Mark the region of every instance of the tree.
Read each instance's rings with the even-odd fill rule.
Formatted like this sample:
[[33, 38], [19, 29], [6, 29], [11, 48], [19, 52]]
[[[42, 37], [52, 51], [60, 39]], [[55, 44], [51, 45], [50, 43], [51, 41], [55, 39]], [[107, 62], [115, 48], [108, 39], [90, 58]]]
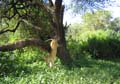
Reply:
[[[101, 9], [102, 9], [108, 6], [112, 6], [117, 5], [115, 0], [71, 0], [72, 3], [71, 4], [73, 8], [74, 11], [78, 13], [82, 12], [83, 13], [87, 11], [92, 12], [94, 12], [94, 10]], [[81, 9], [82, 9], [82, 10], [81, 11]]]
[[115, 18], [111, 21], [110, 28], [116, 31], [120, 30], [120, 18]]
[[83, 27], [86, 28], [95, 30], [98, 29], [108, 29], [110, 27], [112, 16], [110, 12], [109, 11], [99, 10], [97, 11], [96, 11], [93, 13], [85, 13], [87, 14], [83, 15], [82, 20], [83, 18]]
[[[63, 25], [63, 18], [65, 6], [62, 4], [63, 0], [55, 0], [55, 2], [54, 4], [52, 0], [1, 0], [0, 3], [0, 15], [1, 13], [0, 20], [2, 25], [7, 25], [7, 28], [3, 28], [0, 30], [0, 34], [2, 34], [8, 32], [17, 32], [15, 31], [19, 28], [20, 24], [22, 24], [24, 23], [30, 26], [35, 30], [39, 31], [39, 33], [41, 33], [43, 29], [44, 29], [42, 25], [44, 23], [34, 22], [36, 18], [33, 18], [38, 12], [40, 16], [41, 12], [43, 16], [45, 13], [46, 19], [47, 20], [48, 20], [46, 24], [48, 25], [49, 24], [51, 30], [52, 30], [51, 34], [54, 33], [54, 35], [52, 35], [52, 37], [55, 36], [58, 38], [59, 38], [59, 42], [60, 46], [58, 49], [58, 56], [62, 62], [66, 64], [70, 64], [72, 60], [67, 49], [65, 37], [65, 31], [64, 29], [68, 26]], [[21, 40], [20, 41], [10, 44], [5, 44], [7, 45], [0, 46], [0, 51], [10, 51], [32, 45], [33, 46], [41, 47], [43, 49], [48, 51], [49, 50], [48, 46], [43, 39], [39, 38], [33, 38], [29, 39]], [[17, 22], [15, 28], [9, 28], [9, 26], [8, 22], [13, 19], [15, 19]], [[89, 4], [89, 2], [93, 2], [93, 3], [97, 2], [101, 2], [101, 0], [85, 0], [85, 2], [84, 3]], [[83, 1], [84, 0], [80, 0], [79, 3], [83, 3]], [[102, 0], [103, 2], [107, 0]], [[39, 17], [38, 15], [37, 17]], [[42, 22], [41, 20], [40, 22]]]

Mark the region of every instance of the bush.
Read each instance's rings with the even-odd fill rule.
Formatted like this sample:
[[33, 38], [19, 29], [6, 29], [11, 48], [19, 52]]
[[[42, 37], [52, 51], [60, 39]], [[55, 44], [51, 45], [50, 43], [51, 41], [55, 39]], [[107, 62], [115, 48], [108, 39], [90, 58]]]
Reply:
[[[0, 52], [0, 78], [1, 76], [6, 76], [7, 74], [16, 73], [17, 74], [17, 72], [19, 72], [18, 70], [23, 67], [19, 64], [18, 60], [13, 52]], [[18, 68], [19, 68], [19, 69]]]
[[94, 56], [96, 57], [94, 58], [110, 58], [108, 57], [112, 58], [115, 57], [120, 56], [120, 51], [119, 53], [120, 47], [119, 48], [120, 45], [120, 41], [119, 41], [116, 39], [112, 39], [108, 38], [104, 40], [105, 39], [100, 40], [102, 39], [92, 38], [88, 40], [88, 51]]
[[[81, 55], [83, 57], [87, 56], [95, 58], [107, 59], [120, 58], [120, 51], [119, 53], [120, 49], [120, 31], [116, 32], [112, 30], [107, 30], [105, 31], [101, 30], [98, 30], [94, 31], [87, 31], [76, 36], [73, 35], [71, 38], [68, 38], [68, 42], [70, 51], [70, 53], [74, 59], [81, 59]], [[75, 38], [77, 37], [78, 39]]]
[[108, 30], [110, 31], [102, 31], [98, 33], [96, 30], [96, 32], [93, 36], [89, 37], [89, 35], [87, 40], [82, 46], [82, 50], [88, 52], [93, 56], [91, 57], [104, 59], [115, 58], [120, 58], [120, 51], [119, 53], [120, 47], [120, 38], [119, 40], [120, 36], [120, 32], [116, 32], [112, 31]]
[[9, 52], [0, 52], [0, 77], [9, 75], [13, 75], [17, 76], [21, 75], [21, 72], [28, 73], [26, 74], [31, 73], [32, 69], [31, 71], [31, 66], [30, 66], [31, 64], [41, 62], [42, 59], [43, 61], [43, 56], [45, 56], [48, 54], [44, 52], [40, 52], [40, 50], [36, 48], [32, 47], [27, 47], [23, 49], [22, 49]]

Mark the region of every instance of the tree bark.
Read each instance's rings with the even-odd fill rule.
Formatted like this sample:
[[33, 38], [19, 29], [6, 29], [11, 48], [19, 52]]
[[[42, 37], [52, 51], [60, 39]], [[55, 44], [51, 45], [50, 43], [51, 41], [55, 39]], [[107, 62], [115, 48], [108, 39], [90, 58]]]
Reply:
[[14, 50], [23, 48], [29, 46], [34, 46], [39, 48], [45, 51], [49, 51], [48, 52], [50, 51], [50, 47], [41, 40], [36, 38], [31, 38], [29, 39], [21, 40], [14, 43], [9, 43], [5, 45], [0, 46], [0, 51], [4, 52], [7, 51], [13, 51]]
[[67, 65], [72, 63], [72, 58], [71, 58], [66, 45], [65, 32], [63, 24], [63, 20], [64, 10], [64, 5], [62, 5], [62, 0], [56, 0], [55, 3], [55, 10], [53, 11], [55, 11], [53, 15], [54, 15], [53, 18], [54, 27], [56, 34], [59, 39], [59, 43], [60, 47], [58, 47], [58, 51], [57, 55], [60, 59], [62, 63], [67, 64]]

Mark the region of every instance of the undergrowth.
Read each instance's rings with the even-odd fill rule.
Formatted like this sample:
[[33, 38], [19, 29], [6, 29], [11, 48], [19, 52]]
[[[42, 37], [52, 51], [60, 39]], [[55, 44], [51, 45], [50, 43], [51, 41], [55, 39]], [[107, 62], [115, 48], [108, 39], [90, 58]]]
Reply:
[[[70, 68], [67, 67], [62, 65], [59, 59], [57, 58], [55, 62], [55, 66], [51, 68], [49, 68], [43, 60], [43, 57], [49, 54], [44, 52], [43, 52], [38, 49], [31, 47], [26, 48], [19, 50], [18, 50], [11, 52], [3, 52], [5, 53], [0, 52], [0, 84], [120, 84], [120, 59], [105, 60], [101, 59], [94, 59], [92, 56], [94, 55], [83, 48], [87, 47], [88, 42], [87, 42], [90, 37], [88, 39], [87, 37], [82, 40], [82, 36], [81, 35], [81, 39], [68, 39], [68, 45], [69, 51], [74, 61], [73, 64], [74, 65]], [[92, 37], [92, 33], [91, 35], [87, 35]]]

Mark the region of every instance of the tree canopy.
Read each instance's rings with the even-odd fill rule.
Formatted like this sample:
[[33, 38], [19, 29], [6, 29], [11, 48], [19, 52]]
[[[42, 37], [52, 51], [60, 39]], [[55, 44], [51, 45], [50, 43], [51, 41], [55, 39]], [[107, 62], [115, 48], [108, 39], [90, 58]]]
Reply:
[[95, 14], [90, 13], [86, 13], [82, 18], [83, 18], [83, 21], [84, 27], [92, 29], [106, 29], [110, 27], [110, 25], [112, 17], [110, 12], [108, 11], [99, 10], [97, 11], [93, 13]]
[[94, 12], [94, 10], [101, 9], [102, 9], [108, 6], [113, 6], [117, 3], [116, 2], [115, 0], [71, 0], [72, 4], [71, 2], [71, 7], [73, 8], [74, 12], [78, 13], [83, 12], [81, 13], [88, 11]]

